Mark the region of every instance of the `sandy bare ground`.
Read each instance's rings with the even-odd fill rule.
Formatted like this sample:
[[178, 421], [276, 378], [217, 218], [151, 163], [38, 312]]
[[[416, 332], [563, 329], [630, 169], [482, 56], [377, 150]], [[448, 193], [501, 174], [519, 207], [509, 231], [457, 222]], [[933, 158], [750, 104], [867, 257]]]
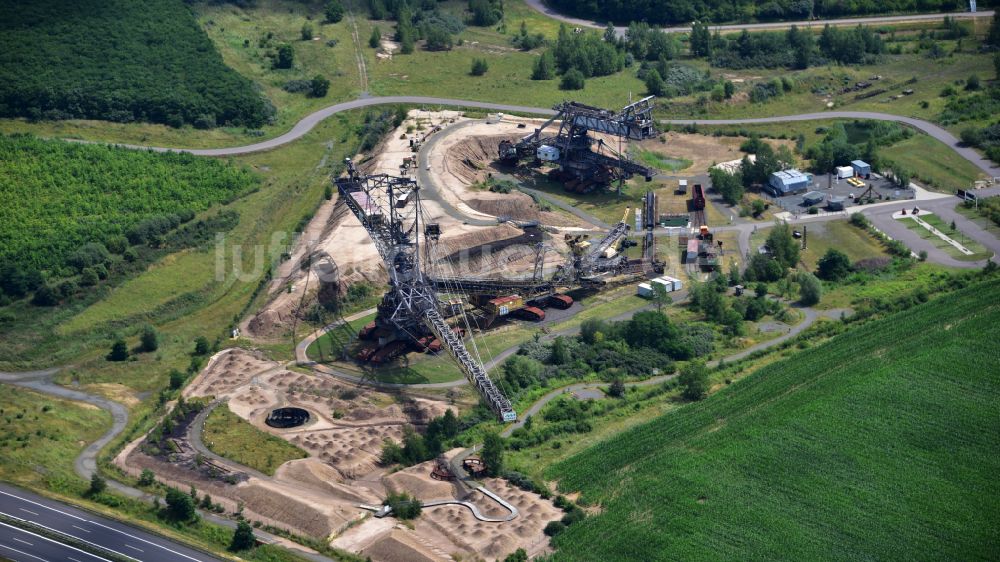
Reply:
[[[458, 499], [474, 502], [485, 516], [505, 515], [508, 511], [478, 491], [469, 493], [455, 484], [430, 478], [435, 460], [391, 473], [377, 463], [385, 439], [400, 442], [405, 425], [420, 427], [449, 408], [445, 401], [397, 396], [356, 387], [329, 377], [292, 371], [254, 351], [235, 348], [217, 353], [184, 391], [185, 399], [206, 398], [226, 400], [231, 411], [263, 430], [285, 439], [307, 451], [310, 457], [282, 464], [271, 478], [251, 471], [233, 484], [197, 468], [195, 451], [185, 439], [179, 439], [179, 452], [171, 458], [146, 454], [138, 447], [142, 438], [131, 443], [115, 461], [124, 471], [137, 476], [145, 467], [154, 471], [161, 482], [186, 490], [193, 485], [200, 495], [208, 494], [231, 514], [241, 506], [247, 518], [306, 536], [331, 538], [333, 544], [381, 561], [402, 560], [448, 560], [453, 555], [491, 560], [523, 547], [534, 555], [545, 551], [547, 543], [541, 529], [562, 515], [550, 502], [510, 486], [501, 480], [488, 480], [487, 485], [520, 510], [520, 516], [506, 524], [477, 521], [466, 507], [444, 506], [429, 508], [410, 528], [391, 519], [376, 519], [358, 505], [379, 505], [390, 491], [404, 491], [423, 500]], [[310, 412], [310, 422], [296, 428], [276, 429], [263, 423], [272, 408], [295, 405]]]
[[[739, 150], [740, 144], [747, 139], [740, 137], [731, 137], [681, 133], [674, 131], [670, 131], [655, 139], [651, 139], [637, 143], [638, 148], [659, 153], [667, 157], [683, 159], [692, 161], [692, 165], [685, 169], [666, 173], [680, 176], [703, 174], [707, 173], [710, 167], [714, 164], [742, 158], [744, 153]], [[763, 139], [775, 148], [783, 144], [788, 145], [791, 149], [794, 141], [770, 139]], [[666, 142], [659, 140], [664, 138]]]
[[[289, 335], [297, 317], [304, 315], [316, 302], [315, 297], [321, 281], [314, 268], [301, 269], [300, 265], [306, 256], [328, 256], [336, 266], [338, 274], [335, 279], [324, 281], [336, 283], [341, 291], [353, 283], [367, 281], [382, 283], [387, 279], [381, 260], [366, 231], [336, 195], [331, 201], [322, 204], [291, 251], [291, 258], [281, 263], [268, 287], [270, 301], [255, 314], [241, 322], [242, 334], [256, 341], [277, 341]], [[406, 120], [383, 140], [370, 158], [359, 156], [354, 159], [365, 173], [401, 175], [403, 161], [416, 155], [410, 147], [411, 140], [419, 142], [441, 133], [440, 129], [461, 119], [461, 112], [411, 110]], [[510, 230], [501, 225], [496, 227], [480, 227], [464, 224], [450, 216], [434, 200], [424, 199], [421, 204], [425, 221], [440, 223], [443, 232], [441, 243], [453, 248], [494, 242], [511, 236]], [[534, 212], [518, 213], [518, 209], [532, 209], [533, 203], [528, 196], [513, 194], [515, 204], [507, 205], [499, 202], [488, 192], [478, 192], [476, 196], [485, 209], [531, 220], [536, 216], [552, 220], [566, 220], [559, 214]], [[534, 262], [501, 256], [505, 270], [530, 271]], [[481, 264], [474, 263], [469, 266], [477, 271], [481, 271]], [[469, 208], [469, 214], [478, 214], [474, 209]], [[413, 175], [412, 167], [404, 172]], [[493, 215], [479, 214], [489, 219]]]
[[[562, 518], [562, 511], [554, 507], [552, 503], [535, 494], [522, 491], [499, 479], [488, 479], [484, 484], [519, 509], [520, 517], [506, 523], [483, 522], [476, 519], [466, 507], [451, 505], [425, 508], [420, 518], [415, 521], [412, 529], [400, 526], [390, 527], [380, 520], [369, 519], [353, 527], [334, 541], [332, 545], [368, 554], [386, 555], [386, 560], [417, 560], [435, 554], [455, 557], [491, 560], [501, 559], [518, 548], [524, 548], [532, 557], [547, 552], [548, 539], [543, 532], [546, 523]], [[429, 461], [394, 473], [382, 478], [387, 490], [408, 493], [424, 501], [461, 496], [461, 489], [453, 483], [434, 480], [429, 476], [437, 461]], [[485, 516], [498, 516], [506, 514], [506, 510], [491, 499], [475, 491], [461, 499], [475, 503]], [[411, 558], [402, 557], [410, 550]]]
[[[541, 211], [531, 198], [523, 193], [515, 192], [507, 194], [496, 193], [472, 187], [484, 181], [492, 174], [506, 171], [496, 166], [498, 145], [503, 140], [517, 141], [544, 122], [539, 120], [517, 118], [508, 116], [497, 122], [464, 120], [461, 126], [442, 130], [441, 137], [427, 157], [442, 196], [453, 206], [469, 214], [483, 218], [504, 217], [524, 221], [536, 221], [553, 226], [577, 227], [586, 226], [573, 216]], [[517, 128], [522, 123], [526, 128]]]

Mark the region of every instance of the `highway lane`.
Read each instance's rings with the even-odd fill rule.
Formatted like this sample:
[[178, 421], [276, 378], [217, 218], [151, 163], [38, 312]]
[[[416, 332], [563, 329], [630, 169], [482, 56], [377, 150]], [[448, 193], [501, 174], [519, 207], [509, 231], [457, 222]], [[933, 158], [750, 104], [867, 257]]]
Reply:
[[[728, 31], [740, 31], [745, 29], [749, 31], [780, 30], [787, 29], [794, 25], [801, 27], [832, 25], [837, 26], [852, 26], [860, 24], [881, 24], [926, 21], [941, 21], [946, 16], [956, 18], [992, 17], [993, 11], [987, 10], [975, 13], [965, 12], [917, 14], [890, 16], [855, 17], [834, 19], [787, 21], [743, 24], [710, 25], [711, 30]], [[576, 27], [585, 27], [604, 30], [607, 24], [564, 15], [544, 5], [543, 0], [524, 0], [528, 6], [546, 16]], [[691, 31], [691, 26], [672, 26], [660, 28], [667, 33], [686, 33]], [[627, 31], [627, 27], [615, 26], [616, 32], [621, 36]]]
[[51, 561], [86, 562], [106, 561], [108, 559], [75, 548], [36, 534], [4, 523], [0, 523], [0, 560], [11, 560], [17, 562]]
[[[112, 519], [97, 515], [0, 482], [0, 512], [37, 524], [87, 542], [96, 544], [125, 556], [144, 562], [213, 562], [219, 559], [187, 546], [176, 543], [165, 538]], [[10, 529], [0, 533], [0, 543], [19, 549], [42, 560], [65, 560], [69, 558], [46, 557], [46, 553], [55, 548], [50, 542], [40, 539], [26, 539]], [[0, 555], [17, 560], [35, 560], [22, 554], [15, 556], [10, 552], [0, 549]], [[87, 562], [87, 557], [72, 555], [81, 562]], [[7, 541], [8, 536], [12, 539], [19, 538], [27, 542]], [[64, 547], [60, 552], [66, 553]]]

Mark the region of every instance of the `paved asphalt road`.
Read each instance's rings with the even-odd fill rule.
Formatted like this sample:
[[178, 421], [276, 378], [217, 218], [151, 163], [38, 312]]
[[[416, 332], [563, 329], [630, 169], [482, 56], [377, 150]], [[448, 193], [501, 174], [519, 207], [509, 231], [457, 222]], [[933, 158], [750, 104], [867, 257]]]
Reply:
[[16, 527], [0, 522], [0, 560], [11, 560], [17, 562], [33, 562], [37, 560], [53, 561], [88, 562], [105, 561], [105, 558], [80, 550]]
[[[793, 25], [801, 27], [820, 26], [827, 24], [835, 25], [880, 24], [898, 22], [923, 21], [940, 21], [946, 16], [957, 18], [984, 17], [992, 17], [994, 11], [988, 10], [975, 13], [963, 12], [902, 15], [898, 16], [881, 16], [815, 20], [722, 25], [711, 25], [711, 29], [723, 31], [787, 29]], [[530, 7], [549, 17], [577, 27], [587, 27], [599, 29], [605, 28], [606, 24], [583, 19], [566, 16], [544, 5], [542, 0], [525, 0]], [[691, 30], [690, 26], [660, 28], [665, 32], [672, 33], [685, 33]], [[619, 35], [623, 35], [628, 27], [616, 26], [616, 30]]]
[[[246, 146], [209, 149], [193, 149], [143, 146], [124, 144], [118, 146], [159, 151], [175, 151], [204, 156], [231, 156], [269, 150], [301, 138], [321, 121], [338, 113], [358, 108], [389, 104], [402, 104], [463, 107], [551, 116], [556, 113], [551, 109], [444, 98], [416, 96], [389, 96], [359, 99], [329, 106], [304, 117], [289, 131], [275, 138]], [[1000, 177], [1000, 167], [994, 165], [971, 148], [960, 145], [959, 140], [943, 128], [921, 119], [882, 113], [858, 111], [829, 111], [803, 114], [757, 118], [708, 120], [696, 119], [665, 119], [662, 123], [717, 125], [792, 122], [796, 121], [837, 118], [882, 120], [904, 123], [922, 131], [946, 144], [963, 157], [992, 177]]]
[[[94, 543], [123, 555], [145, 562], [171, 562], [214, 561], [219, 560], [202, 552], [173, 542], [157, 535], [136, 528], [5, 484], [0, 484], [0, 512], [35, 523], [88, 542]], [[6, 527], [0, 527], [0, 556], [26, 562], [37, 560], [53, 561], [70, 560], [85, 562], [103, 559], [66, 547], [57, 545], [48, 540]]]

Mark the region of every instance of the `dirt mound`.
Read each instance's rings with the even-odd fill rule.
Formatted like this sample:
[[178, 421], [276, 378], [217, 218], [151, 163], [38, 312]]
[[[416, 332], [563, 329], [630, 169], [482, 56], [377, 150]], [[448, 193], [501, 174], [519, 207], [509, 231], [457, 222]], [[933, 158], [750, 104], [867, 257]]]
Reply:
[[362, 554], [368, 557], [375, 562], [436, 562], [445, 558], [434, 556], [400, 530], [395, 529], [384, 537], [378, 540], [363, 550]]
[[382, 425], [375, 425], [352, 428], [338, 428], [330, 430], [310, 432], [291, 437], [290, 442], [300, 447], [337, 470], [346, 478], [351, 479], [358, 478], [377, 470], [382, 446], [386, 438], [401, 443], [403, 430], [401, 425], [388, 426]]
[[287, 482], [297, 485], [306, 485], [321, 491], [326, 496], [331, 496], [350, 504], [365, 503], [379, 503], [379, 499], [365, 489], [347, 485], [342, 475], [335, 469], [313, 458], [306, 458], [285, 463], [276, 471], [275, 480], [279, 482]]
[[252, 336], [264, 338], [286, 335], [293, 322], [294, 318], [290, 310], [282, 310], [266, 309], [251, 318], [247, 325], [247, 329]]
[[495, 135], [470, 136], [463, 141], [451, 147], [446, 154], [449, 162], [448, 171], [466, 184], [471, 185], [485, 180], [489, 172], [498, 170], [496, 164], [498, 157], [498, 148], [501, 141], [506, 140], [517, 142], [525, 133], [514, 133]]
[[[347, 524], [350, 518], [325, 512], [308, 502], [299, 499], [289, 494], [289, 488], [254, 480], [250, 484], [240, 487], [239, 496], [248, 508], [266, 517], [281, 521], [301, 533], [312, 537], [325, 537]], [[322, 496], [313, 496], [317, 499]], [[335, 508], [334, 504], [329, 507]]]
[[559, 220], [560, 216], [554, 213], [541, 212], [530, 196], [519, 192], [513, 192], [508, 194], [491, 194], [471, 197], [465, 201], [475, 210], [483, 213], [499, 217], [505, 217], [511, 220], [522, 221], [537, 221], [546, 224], [555, 224], [552, 219]]
[[547, 238], [537, 231], [531, 235], [510, 224], [504, 224], [489, 228], [482, 228], [441, 241], [435, 249], [433, 256], [435, 274], [443, 276], [480, 276], [492, 273], [518, 274], [531, 272], [534, 264], [536, 244]]
[[183, 393], [184, 397], [223, 396], [250, 382], [252, 378], [270, 369], [274, 368], [277, 364], [269, 360], [259, 353], [238, 348], [232, 348], [220, 352], [211, 358], [207, 367], [199, 373]]
[[405, 469], [384, 477], [383, 481], [387, 490], [394, 492], [406, 492], [422, 501], [456, 498], [457, 489], [453, 483], [435, 480], [430, 477], [431, 471], [435, 468], [437, 461], [432, 460]]

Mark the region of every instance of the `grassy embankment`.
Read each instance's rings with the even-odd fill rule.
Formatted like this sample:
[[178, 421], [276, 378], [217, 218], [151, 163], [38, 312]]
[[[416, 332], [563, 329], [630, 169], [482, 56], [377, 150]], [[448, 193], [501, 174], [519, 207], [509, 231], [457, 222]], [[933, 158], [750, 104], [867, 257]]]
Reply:
[[990, 557], [992, 530], [1000, 522], [991, 506], [999, 500], [990, 480], [1000, 465], [992, 452], [1000, 445], [995, 432], [981, 431], [1000, 422], [991, 399], [998, 390], [997, 370], [983, 367], [996, 363], [996, 343], [983, 335], [1000, 319], [996, 295], [1000, 280], [984, 282], [846, 333], [784, 361], [774, 364], [698, 403], [684, 406], [651, 422], [618, 435], [552, 467], [545, 473], [567, 491], [580, 490], [587, 501], [600, 504], [600, 514], [574, 525], [556, 539], [556, 560], [661, 559], [665, 552], [685, 558], [722, 557], [822, 558], [845, 551], [878, 558], [907, 558], [931, 555], [949, 558]]
[[73, 462], [86, 444], [95, 440], [111, 426], [111, 415], [94, 406], [50, 397], [36, 392], [11, 385], [5, 386], [0, 394], [0, 472], [0, 479], [21, 485], [46, 488], [63, 494], [79, 494], [86, 488], [82, 480], [74, 473]]
[[232, 412], [227, 405], [220, 405], [209, 414], [205, 421], [203, 435], [203, 441], [210, 450], [219, 455], [269, 475], [273, 476], [278, 467], [286, 462], [307, 457], [307, 453], [285, 440], [257, 428]]

